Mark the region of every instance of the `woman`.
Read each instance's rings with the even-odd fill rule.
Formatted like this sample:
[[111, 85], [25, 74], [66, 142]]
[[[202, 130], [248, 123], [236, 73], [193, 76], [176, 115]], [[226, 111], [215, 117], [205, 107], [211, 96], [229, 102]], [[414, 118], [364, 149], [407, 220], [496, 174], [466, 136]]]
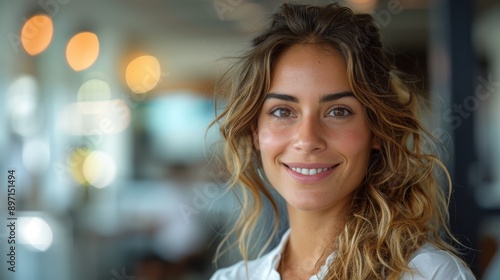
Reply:
[[[274, 16], [271, 27], [253, 41], [253, 46], [230, 77], [228, 105], [217, 119], [225, 142], [226, 161], [231, 174], [231, 187], [242, 187], [242, 213], [231, 233], [235, 233], [244, 260], [228, 268], [217, 271], [212, 279], [461, 279], [474, 279], [472, 273], [454, 254], [455, 250], [443, 240], [442, 232], [451, 237], [447, 224], [447, 197], [438, 182], [435, 169], [444, 170], [449, 183], [449, 176], [443, 164], [427, 150], [431, 139], [416, 117], [416, 96], [399, 79], [396, 71], [383, 52], [378, 31], [370, 15], [354, 15], [350, 9], [333, 4], [324, 7], [284, 4]], [[265, 185], [266, 180], [286, 201], [290, 228], [275, 249], [255, 260], [249, 261], [247, 256], [257, 220], [262, 212], [263, 199], [272, 202], [275, 218], [279, 217], [276, 203]], [[277, 232], [277, 222], [273, 233]]]

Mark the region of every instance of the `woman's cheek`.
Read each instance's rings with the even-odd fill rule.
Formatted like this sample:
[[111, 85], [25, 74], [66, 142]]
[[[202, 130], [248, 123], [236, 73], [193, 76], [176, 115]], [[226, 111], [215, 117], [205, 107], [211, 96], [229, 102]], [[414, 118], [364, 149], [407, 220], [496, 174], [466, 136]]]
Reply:
[[269, 148], [278, 147], [286, 143], [290, 138], [289, 132], [285, 129], [277, 127], [265, 127], [259, 130], [259, 140], [260, 148], [263, 149]]

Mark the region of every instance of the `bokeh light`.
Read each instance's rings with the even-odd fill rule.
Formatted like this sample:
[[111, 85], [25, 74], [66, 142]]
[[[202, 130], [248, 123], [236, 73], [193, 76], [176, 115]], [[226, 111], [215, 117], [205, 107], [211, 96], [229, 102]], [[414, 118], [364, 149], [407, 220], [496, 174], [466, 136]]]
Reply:
[[107, 82], [99, 79], [91, 79], [82, 84], [79, 88], [77, 98], [78, 102], [92, 101], [103, 100], [109, 100], [111, 96], [111, 92], [110, 87]]
[[96, 60], [99, 54], [99, 41], [97, 35], [91, 32], [82, 32], [77, 34], [71, 38], [67, 45], [66, 52], [66, 58], [71, 68], [76, 71], [81, 71], [86, 69], [90, 67]]
[[73, 150], [68, 156], [67, 160], [67, 164], [70, 169], [71, 175], [75, 182], [82, 185], [86, 185], [88, 184], [85, 177], [83, 173], [83, 165], [85, 161], [86, 158], [90, 155], [91, 151], [89, 148], [85, 148], [81, 147]]
[[53, 35], [53, 23], [51, 18], [47, 15], [36, 15], [27, 20], [23, 26], [21, 32], [21, 42], [23, 47], [29, 55], [36, 55], [44, 51], [49, 45], [52, 39]]
[[88, 156], [87, 156], [83, 164], [83, 174], [87, 182], [97, 188], [102, 188], [107, 186], [114, 180], [116, 173], [116, 168], [115, 161], [107, 154], [103, 152], [98, 151], [94, 151]]
[[40, 251], [46, 251], [52, 245], [53, 239], [53, 233], [51, 228], [47, 222], [43, 219], [38, 217], [20, 217], [19, 220], [20, 242], [21, 243], [29, 245], [33, 249]]
[[378, 3], [378, 1], [376, 0], [349, 0], [349, 4], [353, 7], [352, 8], [359, 12], [369, 12], [373, 11], [376, 7]]
[[118, 133], [123, 131], [131, 124], [132, 114], [130, 108], [123, 99], [112, 99], [114, 100], [91, 101], [77, 102], [66, 105], [62, 110], [58, 118], [59, 124], [63, 131], [72, 135], [105, 135]]
[[159, 81], [161, 74], [161, 67], [159, 62], [157, 58], [153, 56], [148, 55], [144, 55], [136, 58], [129, 63], [126, 69], [125, 76], [126, 82], [128, 86], [133, 92], [138, 93], [145, 93], [151, 90], [156, 87]]
[[10, 119], [10, 123], [12, 131], [24, 137], [33, 135], [41, 128], [42, 120], [37, 114], [37, 107], [39, 104], [37, 99], [38, 91], [38, 84], [34, 77], [29, 75], [22, 75], [10, 84], [6, 92], [7, 101], [6, 104], [6, 111]]

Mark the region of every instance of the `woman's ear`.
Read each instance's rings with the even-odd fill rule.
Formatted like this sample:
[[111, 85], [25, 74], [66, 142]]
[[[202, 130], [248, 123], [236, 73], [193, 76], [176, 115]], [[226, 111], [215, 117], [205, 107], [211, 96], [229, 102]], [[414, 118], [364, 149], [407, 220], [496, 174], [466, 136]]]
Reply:
[[251, 131], [252, 129], [252, 136], [253, 144], [256, 150], [259, 151], [260, 149], [259, 141], [258, 136], [258, 131], [256, 126], [252, 126]]

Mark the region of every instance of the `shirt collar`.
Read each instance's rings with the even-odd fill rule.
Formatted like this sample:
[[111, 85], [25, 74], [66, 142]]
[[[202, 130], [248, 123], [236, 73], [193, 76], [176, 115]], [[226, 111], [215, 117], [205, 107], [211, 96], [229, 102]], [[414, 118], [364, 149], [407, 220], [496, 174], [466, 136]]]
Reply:
[[272, 263], [272, 269], [277, 270], [280, 261], [286, 245], [289, 239], [290, 233], [290, 229], [288, 229], [283, 235], [277, 247], [271, 251]]

